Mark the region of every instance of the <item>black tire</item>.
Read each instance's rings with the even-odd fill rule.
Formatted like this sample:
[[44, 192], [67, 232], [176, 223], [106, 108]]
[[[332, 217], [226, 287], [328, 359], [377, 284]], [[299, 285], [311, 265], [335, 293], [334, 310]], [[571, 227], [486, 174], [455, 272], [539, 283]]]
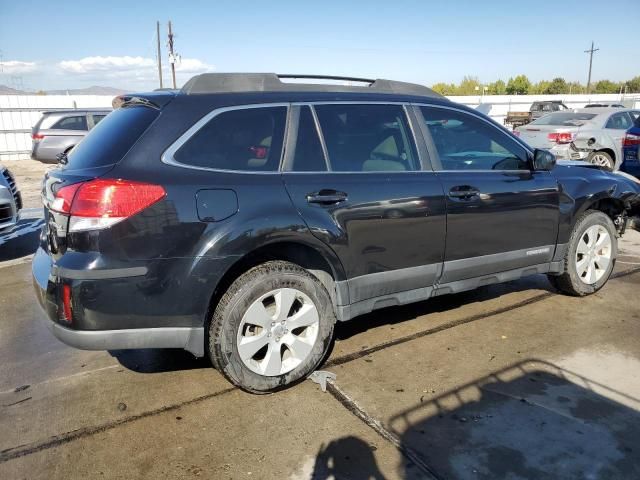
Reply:
[[[283, 261], [269, 261], [253, 268], [236, 279], [219, 301], [209, 325], [209, 335], [208, 350], [213, 366], [235, 385], [246, 391], [253, 393], [267, 393], [283, 389], [305, 378], [314, 371], [324, 359], [331, 344], [336, 319], [330, 297], [323, 285], [312, 275], [297, 265]], [[245, 311], [258, 299], [269, 292], [280, 288], [294, 288], [307, 295], [317, 309], [319, 321], [315, 343], [305, 360], [292, 370], [279, 376], [265, 376], [251, 370], [240, 357], [236, 340]]]
[[[594, 210], [587, 210], [577, 221], [572, 232], [568, 245], [567, 251], [563, 260], [563, 272], [559, 275], [547, 275], [552, 286], [563, 293], [574, 296], [584, 296], [592, 294], [601, 289], [607, 282], [614, 268], [617, 255], [617, 239], [616, 230], [612, 221], [607, 215], [602, 212]], [[583, 235], [585, 235], [587, 229], [595, 225], [601, 225], [607, 230], [611, 238], [611, 260], [605, 272], [599, 280], [592, 284], [585, 283], [579, 276], [576, 266], [576, 259], [578, 244]]]
[[598, 151], [594, 152], [591, 152], [588, 157], [587, 161], [590, 163], [594, 163], [594, 157], [598, 156], [604, 159], [608, 162], [608, 165], [600, 165], [601, 168], [607, 171], [613, 171], [615, 166], [615, 162], [612, 156], [608, 153], [604, 151]]

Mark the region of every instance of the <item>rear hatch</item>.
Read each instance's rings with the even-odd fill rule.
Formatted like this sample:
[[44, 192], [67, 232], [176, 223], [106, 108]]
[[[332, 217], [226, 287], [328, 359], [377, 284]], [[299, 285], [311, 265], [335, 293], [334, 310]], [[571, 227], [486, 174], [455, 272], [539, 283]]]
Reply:
[[555, 112], [538, 119], [529, 124], [516, 129], [521, 139], [534, 148], [549, 149], [559, 144], [567, 143], [571, 143], [578, 131], [588, 125], [590, 120], [596, 116], [596, 114], [572, 112]]
[[144, 132], [160, 114], [158, 106], [136, 104], [132, 103], [114, 111], [98, 124], [66, 157], [62, 158], [58, 167], [48, 172], [44, 177], [42, 195], [45, 208], [45, 223], [41, 246], [56, 258], [65, 253], [67, 245], [67, 230], [69, 222], [69, 215], [65, 213], [65, 203], [74, 200], [62, 198], [60, 192], [64, 187], [90, 181], [103, 176], [113, 168], [129, 151]]

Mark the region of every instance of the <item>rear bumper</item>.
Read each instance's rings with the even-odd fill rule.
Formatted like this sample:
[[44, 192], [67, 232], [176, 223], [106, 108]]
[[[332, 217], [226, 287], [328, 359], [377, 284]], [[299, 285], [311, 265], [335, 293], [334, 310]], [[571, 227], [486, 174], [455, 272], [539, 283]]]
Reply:
[[[119, 268], [92, 270], [86, 267], [85, 263], [94, 257], [83, 258], [74, 269], [67, 260], [64, 266], [53, 262], [52, 258], [43, 248], [39, 248], [34, 257], [32, 264], [33, 283], [37, 299], [48, 317], [48, 327], [56, 337], [66, 344], [81, 349], [96, 350], [158, 348], [183, 348], [200, 357], [204, 354], [205, 321], [211, 295], [217, 279], [196, 274], [189, 266], [193, 259], [164, 260], [159, 262], [149, 262], [148, 267], [134, 266], [127, 268]], [[62, 297], [63, 285], [69, 285], [71, 290], [72, 321], [63, 319]], [[220, 265], [213, 260], [202, 266], [209, 272], [215, 272]], [[75, 252], [72, 256], [81, 257], [86, 255]]]
[[183, 348], [198, 357], [204, 356], [204, 328], [174, 327], [158, 328], [86, 331], [74, 330], [63, 326], [49, 319], [47, 323], [49, 328], [56, 338], [68, 345], [82, 350], [108, 350], [131, 349], [162, 348]]

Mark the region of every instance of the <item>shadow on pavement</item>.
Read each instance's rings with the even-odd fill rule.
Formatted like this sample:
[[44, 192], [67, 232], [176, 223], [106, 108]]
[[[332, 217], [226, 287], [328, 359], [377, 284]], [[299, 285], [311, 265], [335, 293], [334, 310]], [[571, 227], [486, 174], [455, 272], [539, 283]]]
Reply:
[[207, 368], [213, 368], [208, 357], [196, 358], [191, 353], [181, 349], [140, 349], [136, 350], [112, 350], [108, 352], [112, 357], [116, 358], [121, 365], [128, 369], [138, 373], [156, 373], [187, 370]]
[[526, 479], [555, 478], [625, 479], [640, 478], [640, 448], [637, 441], [640, 436], [640, 400], [636, 399], [546, 362], [533, 360], [523, 362], [403, 411], [390, 419], [389, 428], [401, 439], [401, 443], [421, 457], [441, 478], [522, 478]]
[[[532, 360], [522, 362], [429, 400], [421, 402], [392, 416], [385, 426], [398, 440], [404, 450], [428, 466], [438, 479], [625, 479], [640, 478], [640, 400], [543, 361]], [[348, 436], [333, 441], [318, 452], [311, 479], [324, 480], [344, 478], [383, 479], [375, 457], [376, 449], [359, 438]], [[409, 460], [398, 466], [397, 474], [402, 479], [433, 478]]]
[[0, 262], [20, 258], [35, 253], [38, 246], [40, 233], [44, 220], [30, 218], [21, 220], [11, 229], [6, 231], [0, 232]]

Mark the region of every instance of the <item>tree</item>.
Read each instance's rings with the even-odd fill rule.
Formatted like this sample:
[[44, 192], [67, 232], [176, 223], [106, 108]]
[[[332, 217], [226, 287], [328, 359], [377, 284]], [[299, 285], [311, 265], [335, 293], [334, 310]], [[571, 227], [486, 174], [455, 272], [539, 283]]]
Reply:
[[502, 95], [506, 94], [506, 86], [505, 82], [501, 80], [497, 80], [496, 82], [493, 82], [488, 85], [488, 90], [489, 94], [494, 95]]
[[598, 81], [595, 85], [595, 93], [603, 93], [601, 94], [610, 93], [618, 93], [620, 90], [620, 84], [615, 83], [607, 79]]
[[457, 91], [457, 95], [477, 95], [481, 93], [481, 86], [479, 81], [477, 77], [465, 76], [458, 86]]
[[530, 95], [531, 93], [540, 94], [545, 94], [547, 90], [551, 84], [552, 83], [546, 80], [541, 80], [534, 87], [533, 85], [530, 91], [529, 90]]
[[544, 93], [549, 94], [561, 94], [568, 93], [569, 89], [567, 83], [562, 77], [557, 77], [552, 80]]
[[627, 88], [627, 93], [640, 93], [640, 76], [637, 76], [626, 82], [623, 82], [626, 84]]
[[515, 78], [510, 78], [507, 84], [506, 89], [507, 93], [511, 95], [516, 94], [522, 95], [528, 93], [531, 88], [531, 83], [525, 74], [516, 76]]
[[572, 94], [577, 94], [584, 93], [586, 89], [583, 85], [578, 82], [574, 81], [575, 82], [569, 82], [568, 85], [568, 92]]
[[441, 94], [442, 95], [455, 95], [456, 93], [456, 86], [453, 84], [449, 84], [440, 82], [435, 84], [431, 87], [434, 91]]

